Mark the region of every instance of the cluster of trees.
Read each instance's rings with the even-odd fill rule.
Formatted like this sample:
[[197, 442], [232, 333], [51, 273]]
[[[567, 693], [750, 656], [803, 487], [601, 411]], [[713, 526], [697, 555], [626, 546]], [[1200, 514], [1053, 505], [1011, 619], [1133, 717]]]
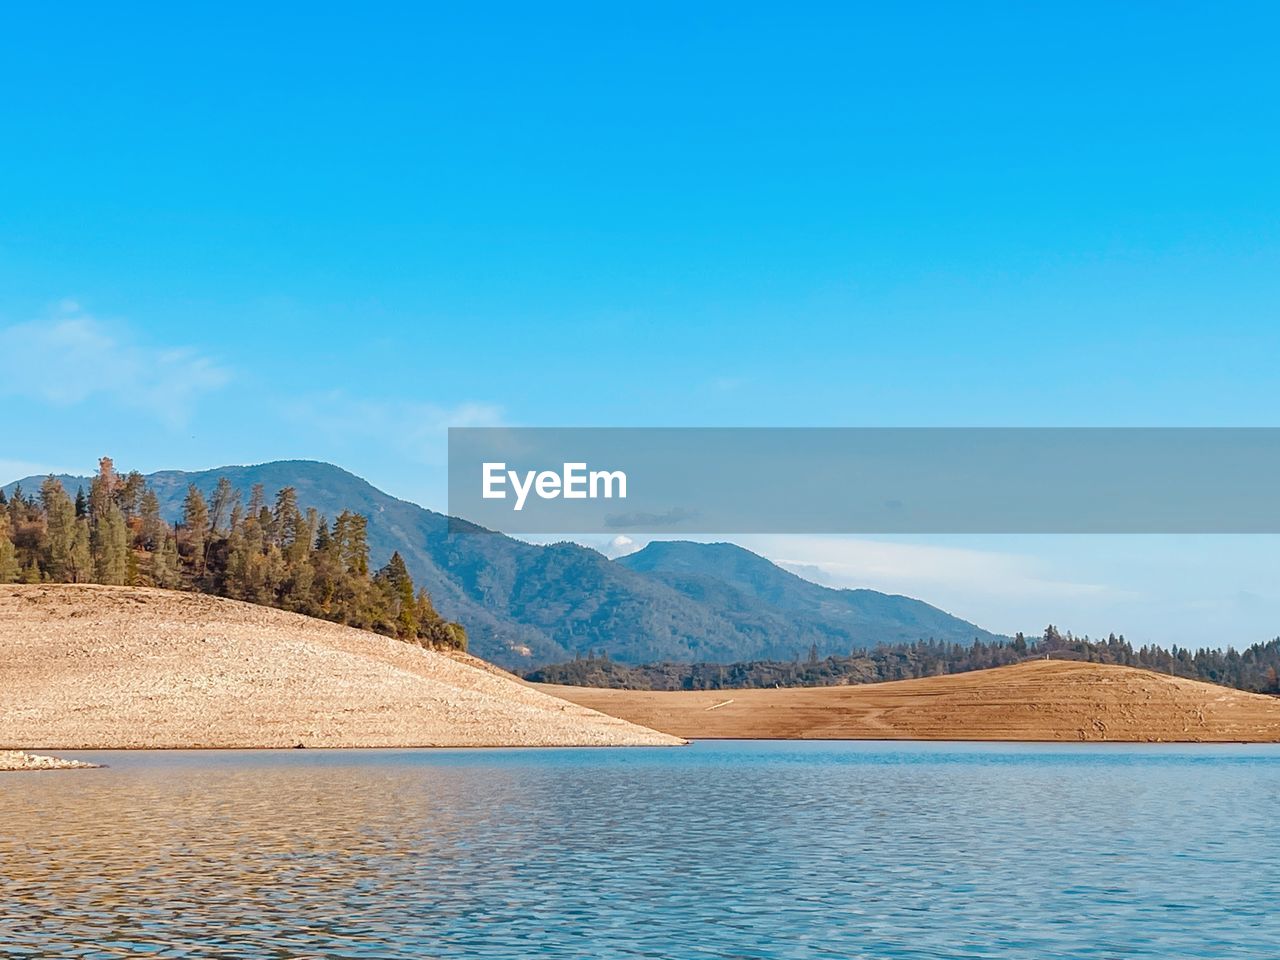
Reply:
[[806, 659], [756, 661], [730, 664], [665, 662], [643, 665], [622, 664], [591, 652], [572, 661], [539, 668], [526, 674], [528, 680], [560, 684], [642, 690], [703, 690], [856, 684], [927, 677], [1015, 664], [1029, 659], [1046, 658], [1126, 665], [1258, 692], [1280, 695], [1280, 638], [1254, 645], [1243, 651], [1203, 649], [1194, 652], [1174, 646], [1171, 650], [1149, 644], [1135, 649], [1124, 637], [1113, 634], [1101, 642], [1062, 633], [1051, 624], [1040, 638], [1027, 639], [1021, 632], [1009, 641], [987, 643], [976, 640], [970, 645], [929, 641], [889, 645], [820, 660], [814, 647]]
[[1231, 647], [1224, 649], [1202, 648], [1194, 651], [1175, 645], [1168, 649], [1154, 645], [1145, 645], [1136, 649], [1121, 636], [1110, 634], [1106, 641], [1092, 641], [1087, 637], [1073, 637], [1070, 632], [1063, 634], [1050, 625], [1036, 644], [1036, 653], [1054, 658], [1127, 665], [1192, 679], [1215, 683], [1248, 691], [1280, 695], [1280, 637], [1238, 651]]
[[0, 490], [0, 583], [95, 583], [148, 586], [204, 592], [310, 615], [432, 646], [466, 649], [466, 631], [439, 616], [425, 590], [417, 590], [399, 552], [381, 570], [371, 571], [365, 517], [345, 510], [331, 524], [313, 509], [301, 510], [293, 487], [282, 488], [268, 505], [263, 487], [255, 484], [247, 503], [224, 477], [208, 499], [193, 485], [187, 489], [180, 522], [170, 525], [162, 518], [159, 499], [139, 472], [120, 475], [109, 458], [103, 458], [87, 493], [81, 488], [73, 500], [56, 477], [46, 478], [37, 494], [28, 495], [19, 487], [8, 497]]

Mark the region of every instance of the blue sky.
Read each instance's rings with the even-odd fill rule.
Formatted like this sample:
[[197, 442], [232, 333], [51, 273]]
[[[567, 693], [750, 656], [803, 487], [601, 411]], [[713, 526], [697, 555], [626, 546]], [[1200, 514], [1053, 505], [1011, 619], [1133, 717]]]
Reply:
[[[1274, 364], [1280, 345], [1280, 92], [1271, 44], [1280, 15], [1268, 4], [1088, 3], [1057, 6], [1004, 3], [804, 6], [666, 5], [611, 11], [594, 6], [317, 9], [317, 5], [12, 9], [0, 38], [0, 76], [6, 89], [0, 173], [0, 402], [7, 411], [0, 462], [6, 474], [89, 466], [102, 451], [143, 470], [298, 457], [334, 460], [398, 495], [442, 508], [444, 425], [1276, 425]], [[755, 544], [817, 576], [912, 592], [999, 629], [1063, 626], [1185, 642], [1249, 641], [1280, 633], [1280, 593], [1271, 539], [832, 540]]]

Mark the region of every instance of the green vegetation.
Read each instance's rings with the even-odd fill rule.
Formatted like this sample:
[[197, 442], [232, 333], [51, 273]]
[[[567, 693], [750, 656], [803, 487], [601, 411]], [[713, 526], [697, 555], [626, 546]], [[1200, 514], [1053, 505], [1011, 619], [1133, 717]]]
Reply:
[[441, 618], [425, 590], [416, 590], [403, 558], [396, 551], [385, 566], [371, 575], [366, 516], [343, 510], [331, 524], [314, 509], [300, 510], [295, 488], [283, 486], [268, 505], [261, 483], [253, 487], [247, 506], [227, 478], [220, 478], [209, 499], [194, 485], [187, 486], [180, 521], [171, 527], [162, 517], [159, 498], [140, 473], [118, 474], [109, 458], [103, 458], [86, 494], [82, 488], [73, 501], [58, 478], [46, 477], [37, 495], [25, 495], [19, 486], [8, 497], [0, 490], [0, 583], [65, 582], [147, 586], [196, 591], [292, 611], [378, 632], [427, 646], [466, 649], [464, 628]]
[[1171, 650], [1149, 645], [1136, 649], [1121, 636], [1111, 635], [1103, 642], [1062, 633], [1051, 625], [1040, 639], [1028, 640], [1020, 633], [1011, 640], [992, 643], [976, 640], [970, 645], [931, 641], [878, 646], [870, 650], [819, 659], [815, 647], [804, 662], [768, 660], [729, 664], [664, 662], [637, 666], [622, 664], [594, 654], [527, 672], [526, 679], [546, 683], [639, 690], [704, 690], [858, 684], [936, 676], [1014, 664], [1030, 659], [1049, 658], [1131, 666], [1261, 693], [1280, 694], [1280, 638], [1252, 646], [1243, 651], [1202, 649], [1195, 652], [1174, 646]]
[[[731, 663], [767, 659], [789, 660], [816, 641], [821, 657], [928, 638], [966, 644], [976, 637], [989, 642], [1000, 638], [920, 601], [866, 590], [837, 590], [808, 583], [746, 551], [727, 545], [691, 544], [651, 547], [617, 562], [575, 543], [537, 545], [478, 528], [391, 496], [337, 466], [311, 461], [281, 461], [254, 465], [230, 465], [200, 472], [160, 471], [144, 478], [159, 500], [160, 515], [171, 523], [182, 519], [184, 500], [194, 484], [212, 508], [220, 479], [246, 492], [261, 483], [269, 503], [285, 487], [295, 488], [300, 508], [313, 508], [333, 519], [346, 509], [368, 517], [366, 535], [371, 561], [380, 566], [398, 551], [417, 586], [426, 588], [441, 616], [465, 624], [473, 653], [514, 670], [565, 661], [590, 649], [607, 649], [611, 658], [633, 664], [662, 661]], [[88, 477], [59, 476], [68, 491], [91, 485]], [[37, 490], [43, 478], [23, 478], [23, 488]]]

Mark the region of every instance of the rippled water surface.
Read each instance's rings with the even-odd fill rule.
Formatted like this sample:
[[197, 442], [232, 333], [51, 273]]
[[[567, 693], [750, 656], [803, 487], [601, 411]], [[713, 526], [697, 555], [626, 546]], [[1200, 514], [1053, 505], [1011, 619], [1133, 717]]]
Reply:
[[0, 775], [0, 956], [622, 958], [1177, 958], [1280, 957], [1280, 751], [1265, 747], [1077, 747], [812, 743], [704, 743], [681, 749], [509, 751], [321, 751], [74, 754], [110, 764], [107, 770]]

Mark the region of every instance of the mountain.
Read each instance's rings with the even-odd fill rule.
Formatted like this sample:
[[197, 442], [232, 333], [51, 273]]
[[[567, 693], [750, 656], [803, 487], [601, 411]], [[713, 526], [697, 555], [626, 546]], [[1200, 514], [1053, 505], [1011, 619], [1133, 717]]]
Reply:
[[999, 637], [917, 599], [865, 589], [834, 589], [808, 581], [741, 547], [728, 543], [700, 543], [685, 541], [655, 541], [639, 551], [615, 562], [658, 579], [690, 598], [720, 597], [722, 604], [728, 600], [727, 589], [736, 593], [739, 604], [755, 606], [763, 605], [785, 615], [802, 636], [817, 644], [820, 654], [843, 653], [881, 643], [910, 642], [924, 638], [969, 644], [975, 637], [989, 643]]
[[[197, 472], [163, 471], [148, 476], [167, 520], [177, 519], [188, 483], [208, 495], [223, 475], [247, 497], [252, 486], [261, 482], [269, 499], [283, 486], [295, 486], [301, 507], [312, 507], [331, 518], [346, 508], [367, 515], [371, 559], [380, 566], [398, 549], [415, 581], [428, 590], [441, 614], [466, 626], [474, 654], [517, 670], [565, 660], [593, 649], [623, 662], [688, 661], [722, 662], [795, 657], [816, 643], [822, 656], [885, 642], [926, 638], [967, 642], [992, 635], [919, 601], [864, 591], [837, 591], [806, 582], [753, 554], [729, 545], [655, 544], [621, 561], [611, 561], [594, 550], [568, 543], [538, 546], [474, 527], [471, 532], [449, 532], [449, 517], [390, 496], [336, 465], [311, 461], [279, 461], [254, 466], [231, 466]], [[59, 477], [72, 495], [89, 477]], [[44, 478], [30, 477], [20, 481], [25, 491], [34, 492]]]

